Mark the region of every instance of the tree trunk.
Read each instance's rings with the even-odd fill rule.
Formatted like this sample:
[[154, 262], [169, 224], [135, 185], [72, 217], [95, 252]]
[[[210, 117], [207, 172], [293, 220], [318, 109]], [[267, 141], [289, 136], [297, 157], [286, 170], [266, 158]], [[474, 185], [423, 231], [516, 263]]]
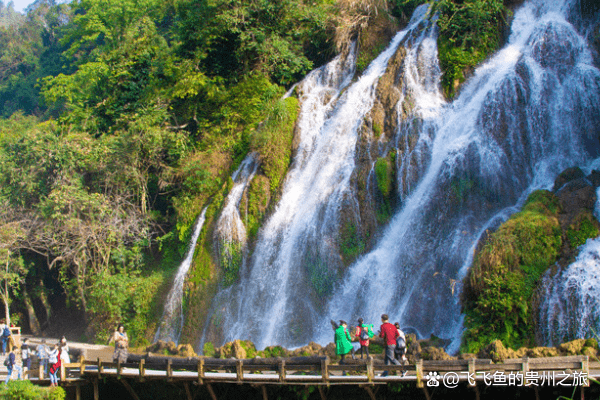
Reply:
[[24, 287], [23, 294], [27, 311], [30, 329], [32, 334], [37, 336], [41, 335], [41, 331], [39, 322], [29, 295]]
[[44, 308], [45, 316], [45, 322], [43, 323], [44, 329], [48, 329], [50, 327], [51, 307], [48, 298], [46, 289], [44, 285], [43, 280], [40, 280], [39, 284], [40, 286], [39, 296]]

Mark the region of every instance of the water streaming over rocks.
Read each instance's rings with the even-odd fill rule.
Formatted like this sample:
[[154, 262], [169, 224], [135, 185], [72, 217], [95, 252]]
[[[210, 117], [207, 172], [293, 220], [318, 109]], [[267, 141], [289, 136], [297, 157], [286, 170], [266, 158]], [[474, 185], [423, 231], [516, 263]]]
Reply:
[[[539, 340], [548, 345], [556, 345], [577, 338], [597, 338], [600, 331], [600, 238], [588, 239], [586, 243], [580, 247], [580, 252], [576, 260], [566, 268], [555, 273], [548, 271], [541, 284], [543, 290], [540, 298], [542, 299], [538, 318], [538, 330]], [[599, 213], [600, 201], [596, 202], [596, 218], [600, 217]], [[600, 187], [596, 193], [600, 200]]]
[[[446, 104], [440, 92], [440, 70], [437, 59], [435, 17], [426, 17], [426, 7], [418, 8], [409, 27], [396, 35], [389, 46], [354, 83], [354, 52], [310, 73], [296, 88], [302, 107], [298, 122], [299, 145], [287, 176], [278, 205], [260, 231], [251, 257], [240, 269], [240, 282], [222, 290], [215, 299], [202, 341], [221, 342], [237, 339], [251, 339], [259, 348], [276, 344], [292, 347], [314, 340], [326, 344], [333, 338], [329, 319], [355, 320], [361, 315], [368, 323], [377, 323], [382, 312], [423, 336], [436, 335], [455, 339], [454, 350], [463, 328], [459, 300], [460, 283], [471, 264], [474, 247], [486, 229], [495, 227], [518, 209], [529, 193], [538, 188], [550, 188], [559, 172], [568, 167], [589, 165], [599, 155], [600, 111], [600, 72], [594, 65], [585, 39], [573, 25], [573, 1], [526, 1], [515, 14], [508, 44], [474, 72], [454, 102]], [[390, 69], [387, 62], [399, 51], [407, 52], [393, 81], [399, 100], [394, 106], [399, 121], [391, 143], [396, 152], [398, 210], [376, 241], [375, 246], [346, 269], [341, 260], [339, 238], [341, 212], [352, 215], [361, 224], [356, 184], [351, 183], [356, 164], [359, 132], [375, 103], [378, 80]]]
[[172, 341], [178, 343], [184, 321], [182, 298], [183, 300], [184, 285], [187, 274], [192, 262], [196, 244], [204, 223], [207, 208], [205, 207], [197, 219], [187, 252], [184, 259], [178, 268], [172, 287], [167, 297], [161, 322], [154, 338], [155, 342], [159, 340]]

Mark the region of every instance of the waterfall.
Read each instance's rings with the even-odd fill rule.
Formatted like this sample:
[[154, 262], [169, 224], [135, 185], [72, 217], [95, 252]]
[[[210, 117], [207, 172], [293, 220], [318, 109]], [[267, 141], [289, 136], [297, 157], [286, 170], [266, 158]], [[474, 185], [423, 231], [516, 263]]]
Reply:
[[[556, 345], [577, 338], [599, 338], [600, 328], [600, 238], [586, 240], [585, 244], [581, 246], [579, 254], [574, 262], [554, 275], [551, 270], [546, 273], [540, 286], [544, 289], [542, 293], [538, 321], [540, 328], [540, 340], [548, 345]], [[596, 218], [599, 217], [600, 200], [596, 204]], [[597, 192], [598, 199], [600, 199], [600, 187]]]
[[[479, 67], [452, 104], [440, 105], [428, 80], [409, 71], [423, 71], [407, 60], [405, 75], [417, 77], [406, 82], [417, 93], [430, 93], [429, 100], [417, 106], [398, 131], [398, 144], [403, 142], [415, 120], [420, 121], [419, 143], [412, 153], [400, 158], [400, 171], [412, 168], [419, 170], [417, 185], [409, 172], [400, 176], [414, 181], [399, 183], [403, 203], [374, 250], [366, 254], [350, 267], [338, 286], [330, 302], [327, 316], [320, 324], [320, 342], [330, 341], [331, 332], [327, 320], [364, 317], [365, 321], [377, 323], [382, 313], [388, 313], [393, 320], [425, 337], [431, 334], [455, 339], [453, 350], [457, 348], [463, 328], [459, 301], [460, 283], [470, 265], [474, 248], [485, 229], [495, 227], [517, 209], [532, 190], [551, 187], [555, 177], [565, 168], [573, 165], [586, 166], [598, 153], [598, 145], [591, 142], [598, 137], [600, 73], [594, 66], [585, 40], [566, 19], [569, 3], [527, 2], [516, 12], [508, 45]], [[426, 57], [431, 47], [422, 44], [413, 58]], [[438, 76], [437, 68], [431, 67], [427, 73]], [[423, 160], [408, 166], [408, 160]]]
[[195, 224], [193, 233], [184, 259], [178, 268], [173, 284], [167, 298], [160, 324], [154, 338], [155, 342], [159, 340], [173, 341], [177, 344], [180, 336], [184, 321], [183, 308], [183, 289], [187, 273], [191, 265], [197, 241], [205, 221], [205, 216], [207, 207], [204, 207]]
[[247, 237], [246, 236], [246, 230], [239, 211], [240, 202], [245, 191], [255, 174], [259, 164], [255, 153], [250, 153], [243, 161], [240, 166], [234, 173], [232, 177], [234, 184], [227, 197], [224, 207], [216, 224], [215, 241], [218, 247], [217, 253], [220, 255], [220, 264], [226, 275], [226, 279], [230, 279], [240, 267], [244, 259], [244, 255]]
[[[591, 65], [591, 57], [583, 39], [566, 20], [559, 5], [552, 10], [542, 3], [529, 2], [516, 13], [508, 45], [475, 72], [454, 103], [444, 108], [436, 116], [429, 108], [425, 114], [417, 108], [415, 112], [428, 128], [420, 132], [425, 144], [433, 136], [433, 143], [422, 148], [429, 153], [420, 157], [429, 161], [426, 171], [389, 226], [377, 247], [351, 267], [331, 301], [329, 318], [362, 317], [376, 323], [383, 311], [405, 326], [414, 328], [421, 336], [436, 335], [453, 338], [460, 337], [461, 317], [458, 298], [460, 282], [470, 264], [471, 252], [485, 228], [500, 222], [534, 189], [551, 186], [555, 176], [564, 168], [573, 165], [585, 165], [599, 150], [589, 145], [597, 129], [585, 121], [585, 113], [598, 116], [598, 70]], [[330, 336], [325, 323], [324, 338]]]
[[[556, 176], [567, 167], [588, 165], [599, 155], [600, 99], [600, 71], [595, 67], [585, 39], [570, 22], [571, 2], [528, 1], [516, 11], [507, 45], [477, 69], [452, 103], [446, 103], [440, 92], [440, 70], [437, 58], [435, 17], [427, 16], [427, 6], [418, 7], [408, 27], [397, 34], [384, 52], [376, 58], [361, 77], [353, 82], [354, 55], [337, 59], [308, 75], [296, 88], [302, 105], [298, 123], [299, 145], [285, 181], [277, 207], [261, 229], [251, 258], [240, 268], [240, 282], [220, 292], [215, 299], [202, 339], [218, 338], [222, 341], [250, 339], [260, 348], [270, 345], [299, 346], [313, 340], [325, 344], [332, 340], [330, 319], [355, 321], [359, 317], [376, 324], [383, 312], [424, 338], [431, 334], [460, 340], [462, 321], [459, 300], [460, 282], [470, 266], [475, 245], [486, 230], [494, 228], [516, 211], [533, 190], [551, 187]], [[386, 72], [388, 61], [399, 51], [407, 51], [393, 84], [400, 97], [396, 112], [400, 119], [392, 142], [396, 149], [397, 189], [400, 207], [376, 240], [375, 247], [348, 267], [342, 265], [338, 240], [342, 212], [357, 215], [358, 198], [350, 179], [355, 171], [359, 131], [375, 101], [377, 82]]]

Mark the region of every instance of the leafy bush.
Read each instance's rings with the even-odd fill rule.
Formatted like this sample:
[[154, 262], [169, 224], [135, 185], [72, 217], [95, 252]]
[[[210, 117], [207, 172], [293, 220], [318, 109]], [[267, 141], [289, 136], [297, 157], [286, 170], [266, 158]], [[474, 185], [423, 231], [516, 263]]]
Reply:
[[64, 400], [66, 397], [66, 392], [62, 387], [46, 388], [35, 385], [29, 380], [14, 380], [5, 385], [0, 385], [0, 398], [8, 400]]
[[441, 0], [435, 4], [435, 9], [440, 15], [438, 22], [440, 33], [438, 40], [438, 47], [440, 63], [444, 73], [442, 80], [442, 84], [448, 97], [454, 97], [457, 84], [465, 81], [465, 71], [469, 70], [484, 60], [491, 54], [500, 47], [502, 30], [506, 25], [505, 16], [508, 12], [502, 0]]
[[482, 347], [497, 339], [501, 340], [506, 346], [515, 348], [534, 342], [531, 316], [531, 300], [540, 278], [547, 268], [555, 262], [558, 257], [562, 244], [562, 232], [556, 215], [559, 209], [556, 196], [547, 191], [538, 191], [531, 194], [522, 211], [514, 215], [494, 232], [488, 236], [483, 245], [477, 252], [473, 265], [466, 279], [463, 300], [466, 330], [463, 336], [463, 352], [475, 353]]

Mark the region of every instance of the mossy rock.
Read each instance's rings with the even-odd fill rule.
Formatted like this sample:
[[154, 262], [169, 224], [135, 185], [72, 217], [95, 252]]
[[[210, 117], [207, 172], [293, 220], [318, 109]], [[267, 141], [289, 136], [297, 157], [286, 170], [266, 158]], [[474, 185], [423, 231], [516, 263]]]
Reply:
[[562, 353], [566, 353], [568, 355], [575, 355], [582, 354], [583, 349], [585, 345], [586, 341], [585, 339], [577, 339], [572, 341], [564, 343], [559, 345], [559, 349]]
[[578, 167], [573, 167], [565, 170], [559, 174], [554, 183], [552, 191], [555, 192], [562, 188], [565, 184], [574, 180], [579, 179], [585, 177], [584, 172]]

